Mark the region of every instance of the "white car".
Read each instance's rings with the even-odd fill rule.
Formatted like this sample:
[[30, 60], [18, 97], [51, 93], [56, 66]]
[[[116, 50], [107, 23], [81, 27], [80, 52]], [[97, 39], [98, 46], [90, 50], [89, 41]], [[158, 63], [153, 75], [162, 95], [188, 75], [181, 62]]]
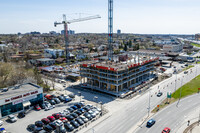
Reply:
[[16, 122], [17, 120], [17, 118], [13, 115], [9, 115], [8, 118], [11, 122]]
[[88, 118], [84, 117], [86, 116], [81, 115], [80, 117], [85, 123], [89, 121]]
[[64, 123], [60, 120], [56, 120], [55, 123], [57, 126], [62, 126], [63, 124]]
[[3, 124], [3, 121], [0, 120], [0, 126], [4, 125]]

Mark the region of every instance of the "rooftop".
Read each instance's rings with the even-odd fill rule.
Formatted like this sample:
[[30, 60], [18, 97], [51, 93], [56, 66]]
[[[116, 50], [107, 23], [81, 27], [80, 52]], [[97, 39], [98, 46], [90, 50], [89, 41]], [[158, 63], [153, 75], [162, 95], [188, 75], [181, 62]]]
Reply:
[[37, 59], [37, 61], [51, 61], [55, 59], [45, 58], [40, 58], [42, 59]]
[[[133, 56], [129, 56], [127, 60], [125, 61], [118, 61], [120, 60], [112, 62], [110, 61], [103, 61], [101, 62], [93, 60], [95, 61], [86, 61], [82, 63], [83, 66], [90, 65], [93, 67], [102, 68], [102, 69], [106, 69], [114, 71], [119, 71], [127, 69], [129, 67], [131, 67], [135, 65], [135, 66], [138, 65], [143, 65], [143, 64], [159, 59], [155, 57], [145, 56], [139, 56], [135, 55], [133, 58]], [[116, 58], [115, 56], [115, 58], [114, 61]]]
[[13, 86], [8, 88], [8, 91], [4, 92], [0, 92], [0, 99], [3, 99], [12, 97], [18, 95], [23, 94], [27, 92], [33, 91], [38, 89], [41, 88], [41, 87], [35, 84], [31, 83], [25, 83], [27, 84], [22, 84]]

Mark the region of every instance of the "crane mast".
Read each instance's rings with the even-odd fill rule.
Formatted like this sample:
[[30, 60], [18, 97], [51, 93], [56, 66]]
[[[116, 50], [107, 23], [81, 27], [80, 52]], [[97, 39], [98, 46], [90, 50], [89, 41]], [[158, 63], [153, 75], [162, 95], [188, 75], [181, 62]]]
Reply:
[[113, 0], [108, 0], [108, 60], [113, 60], [113, 45], [112, 47], [113, 39]]

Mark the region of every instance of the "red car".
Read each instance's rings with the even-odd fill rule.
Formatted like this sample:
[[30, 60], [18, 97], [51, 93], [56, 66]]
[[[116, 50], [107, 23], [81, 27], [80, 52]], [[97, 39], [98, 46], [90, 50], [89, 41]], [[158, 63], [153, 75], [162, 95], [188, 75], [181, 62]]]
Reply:
[[34, 106], [37, 111], [41, 110], [41, 108], [38, 104]]
[[62, 116], [58, 113], [55, 113], [51, 115], [56, 119], [58, 119]]
[[162, 133], [170, 133], [171, 129], [167, 127], [163, 129], [165, 130], [162, 131]]
[[54, 97], [51, 95], [46, 95], [45, 98], [49, 100], [50, 100]]
[[46, 125], [50, 123], [50, 120], [46, 118], [43, 118], [41, 121]]
[[64, 117], [62, 117], [58, 120], [61, 120], [63, 123], [69, 121]]
[[55, 119], [55, 117], [51, 116], [48, 116], [47, 119], [49, 119], [52, 123]]

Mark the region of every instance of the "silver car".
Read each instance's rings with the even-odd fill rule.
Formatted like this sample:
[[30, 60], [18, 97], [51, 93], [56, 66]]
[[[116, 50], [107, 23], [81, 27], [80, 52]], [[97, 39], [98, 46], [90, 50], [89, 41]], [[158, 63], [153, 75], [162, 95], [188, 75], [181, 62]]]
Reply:
[[17, 118], [13, 115], [9, 115], [8, 118], [11, 122], [16, 122], [17, 120]]

